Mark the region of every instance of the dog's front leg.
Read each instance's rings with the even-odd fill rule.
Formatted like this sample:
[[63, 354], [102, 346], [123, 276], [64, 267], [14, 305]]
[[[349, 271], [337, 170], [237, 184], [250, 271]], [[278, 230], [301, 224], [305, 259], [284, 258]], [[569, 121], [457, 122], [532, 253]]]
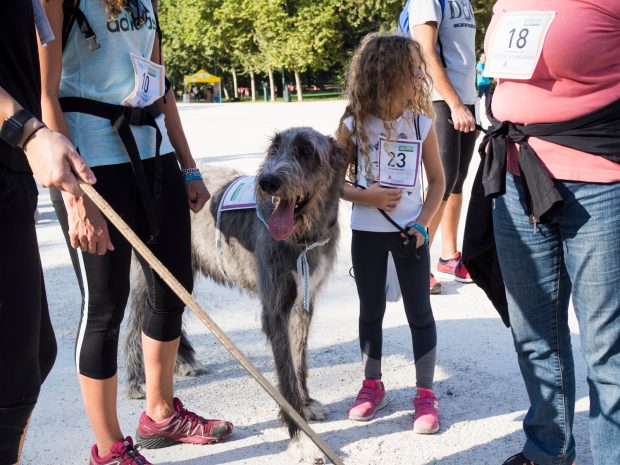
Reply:
[[293, 362], [295, 367], [298, 382], [301, 387], [305, 416], [307, 419], [320, 421], [325, 420], [329, 412], [328, 409], [316, 400], [310, 397], [307, 385], [308, 372], [307, 361], [308, 337], [313, 311], [313, 306], [311, 303], [309, 311], [301, 310], [298, 303], [291, 312], [289, 322], [289, 333], [291, 341]]

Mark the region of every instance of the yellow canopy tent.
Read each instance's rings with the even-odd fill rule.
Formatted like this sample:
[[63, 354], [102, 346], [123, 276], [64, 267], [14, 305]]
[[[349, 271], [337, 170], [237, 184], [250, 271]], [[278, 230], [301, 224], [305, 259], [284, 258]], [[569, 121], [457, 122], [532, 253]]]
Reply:
[[185, 95], [189, 96], [189, 90], [192, 84], [213, 84], [214, 93], [214, 101], [221, 102], [221, 78], [213, 75], [203, 69], [201, 69], [194, 74], [186, 76], [184, 78], [184, 91]]

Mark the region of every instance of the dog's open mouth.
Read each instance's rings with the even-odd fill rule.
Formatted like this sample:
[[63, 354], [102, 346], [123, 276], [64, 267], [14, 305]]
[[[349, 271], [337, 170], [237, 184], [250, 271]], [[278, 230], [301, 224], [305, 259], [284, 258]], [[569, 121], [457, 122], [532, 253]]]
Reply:
[[308, 204], [309, 197], [299, 197], [293, 202], [289, 199], [284, 199], [276, 196], [272, 197], [275, 207], [268, 224], [270, 233], [275, 240], [285, 240], [289, 238], [294, 228], [295, 217], [298, 216], [303, 209]]

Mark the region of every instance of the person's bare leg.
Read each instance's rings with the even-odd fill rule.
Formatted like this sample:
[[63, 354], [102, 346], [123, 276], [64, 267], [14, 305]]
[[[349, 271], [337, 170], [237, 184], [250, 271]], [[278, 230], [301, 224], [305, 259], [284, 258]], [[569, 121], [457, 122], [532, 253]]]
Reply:
[[119, 423], [117, 413], [117, 396], [118, 378], [117, 374], [110, 378], [103, 380], [95, 379], [79, 374], [78, 378], [81, 388], [84, 406], [95, 435], [99, 456], [103, 457], [109, 454], [109, 450], [113, 444], [123, 440], [123, 435]]
[[171, 416], [175, 412], [173, 404], [173, 380], [174, 370], [180, 338], [167, 342], [163, 342], [153, 339], [142, 333], [142, 343], [143, 347], [146, 388], [146, 413], [153, 421], [161, 421]]
[[457, 250], [457, 239], [458, 229], [461, 213], [463, 198], [463, 194], [451, 194], [446, 204], [446, 207], [441, 222], [441, 238], [442, 236], [441, 258], [446, 259], [453, 258]]
[[24, 429], [20, 442], [18, 450], [17, 461], [14, 465], [19, 465], [21, 461], [21, 457], [24, 444], [28, 429], [29, 424], [31, 417], [32, 416], [30, 416]]
[[442, 201], [437, 211], [431, 220], [428, 227], [429, 241], [429, 250], [433, 243], [434, 238], [441, 223], [445, 208], [446, 208], [447, 201]]

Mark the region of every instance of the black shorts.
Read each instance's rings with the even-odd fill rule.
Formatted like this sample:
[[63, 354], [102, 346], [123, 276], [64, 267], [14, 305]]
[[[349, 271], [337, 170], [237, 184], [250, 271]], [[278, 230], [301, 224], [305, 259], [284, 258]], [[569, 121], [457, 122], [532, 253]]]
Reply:
[[[436, 130], [441, 160], [444, 169], [446, 188], [443, 198], [445, 202], [451, 194], [461, 194], [475, 146], [477, 135], [477, 131], [465, 133], [460, 131], [455, 130], [453, 125], [447, 121], [451, 116], [451, 112], [449, 106], [443, 101], [434, 101], [433, 105], [436, 116]], [[475, 109], [473, 105], [466, 105], [473, 115], [475, 115]]]

